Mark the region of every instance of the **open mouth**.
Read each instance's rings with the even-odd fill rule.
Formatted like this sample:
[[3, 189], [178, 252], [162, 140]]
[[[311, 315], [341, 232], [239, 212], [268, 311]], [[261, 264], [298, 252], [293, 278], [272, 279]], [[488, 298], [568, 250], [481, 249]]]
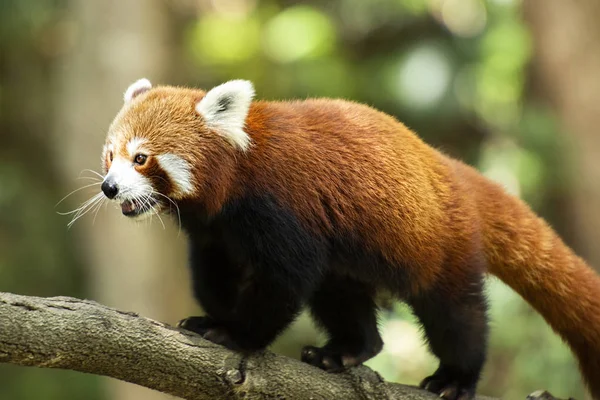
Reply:
[[142, 202], [135, 200], [126, 200], [121, 203], [121, 208], [123, 215], [130, 217], [137, 216], [142, 214], [152, 209], [157, 202], [157, 201], [152, 198], [149, 198]]

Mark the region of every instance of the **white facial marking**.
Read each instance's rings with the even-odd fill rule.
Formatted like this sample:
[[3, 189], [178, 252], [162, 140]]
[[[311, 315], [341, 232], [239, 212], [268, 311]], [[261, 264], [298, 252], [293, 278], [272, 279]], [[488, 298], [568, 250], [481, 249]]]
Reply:
[[135, 97], [151, 89], [152, 85], [150, 81], [146, 78], [142, 78], [131, 84], [127, 89], [124, 94], [124, 102], [127, 103], [131, 102]]
[[133, 200], [135, 199], [142, 202], [150, 196], [153, 190], [151, 183], [148, 179], [134, 169], [131, 161], [119, 157], [114, 159], [108, 172], [104, 180], [112, 180], [118, 185], [119, 191], [115, 199], [120, 202], [127, 200]]
[[182, 158], [174, 154], [167, 153], [157, 156], [160, 167], [166, 172], [176, 187], [176, 193], [172, 196], [176, 198], [193, 193], [194, 189], [190, 164]]
[[243, 80], [233, 80], [218, 86], [210, 90], [203, 99], [196, 104], [196, 111], [204, 118], [207, 125], [213, 128], [233, 145], [244, 151], [248, 149], [251, 143], [251, 137], [243, 130], [251, 102], [255, 94], [253, 86], [251, 82]]
[[128, 142], [126, 147], [129, 155], [132, 157], [136, 154], [141, 151], [141, 147], [146, 141], [146, 139], [140, 138], [133, 138]]

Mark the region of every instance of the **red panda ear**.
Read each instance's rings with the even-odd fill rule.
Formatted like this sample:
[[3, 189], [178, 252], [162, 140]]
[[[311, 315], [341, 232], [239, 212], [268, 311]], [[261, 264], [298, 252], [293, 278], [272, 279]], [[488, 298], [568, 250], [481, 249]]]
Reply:
[[250, 145], [251, 140], [248, 134], [243, 130], [250, 105], [255, 93], [251, 82], [244, 80], [233, 80], [218, 86], [210, 90], [196, 105], [195, 109], [204, 119], [207, 126], [214, 128], [217, 133], [221, 135], [233, 145], [243, 151], [247, 150]]
[[152, 85], [150, 81], [146, 78], [142, 78], [131, 84], [125, 92], [124, 95], [124, 103], [128, 103], [136, 97], [141, 94], [151, 89]]

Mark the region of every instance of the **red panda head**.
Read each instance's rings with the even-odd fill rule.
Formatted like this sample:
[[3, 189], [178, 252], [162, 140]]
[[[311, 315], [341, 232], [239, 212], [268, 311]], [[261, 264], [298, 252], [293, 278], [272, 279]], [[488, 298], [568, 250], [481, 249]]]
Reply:
[[123, 214], [134, 217], [151, 215], [160, 212], [179, 200], [199, 197], [204, 186], [215, 168], [209, 171], [206, 164], [214, 163], [218, 154], [219, 162], [225, 163], [235, 159], [236, 152], [246, 152], [251, 144], [251, 138], [243, 129], [254, 92], [251, 82], [240, 80], [229, 81], [207, 92], [177, 87], [153, 87], [147, 79], [140, 79], [131, 85], [124, 94], [124, 105], [110, 127], [102, 155], [104, 175], [102, 190], [108, 198], [120, 203]]

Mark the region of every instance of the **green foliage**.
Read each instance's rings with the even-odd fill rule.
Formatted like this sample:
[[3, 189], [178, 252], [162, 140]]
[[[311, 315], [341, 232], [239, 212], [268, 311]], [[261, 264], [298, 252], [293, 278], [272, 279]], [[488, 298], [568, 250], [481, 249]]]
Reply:
[[200, 62], [208, 62], [216, 64], [232, 64], [245, 62], [257, 53], [260, 47], [260, 25], [256, 18], [249, 18], [241, 20], [212, 14], [208, 14], [198, 19], [189, 34], [189, 47], [196, 60]]
[[[301, 60], [318, 58], [330, 53], [334, 47], [336, 38], [332, 23], [327, 15], [312, 7], [304, 5], [298, 5], [283, 10], [267, 22], [264, 29], [264, 51], [269, 58], [280, 63], [288, 63]], [[295, 38], [291, 42], [289, 38]]]

